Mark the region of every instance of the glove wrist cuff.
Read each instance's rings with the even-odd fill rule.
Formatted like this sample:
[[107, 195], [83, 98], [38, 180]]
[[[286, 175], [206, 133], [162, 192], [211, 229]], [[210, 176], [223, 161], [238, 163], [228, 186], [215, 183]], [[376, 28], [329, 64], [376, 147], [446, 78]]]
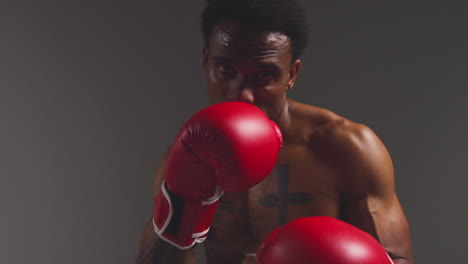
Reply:
[[192, 247], [196, 243], [202, 242], [206, 239], [219, 199], [224, 192], [218, 187], [212, 197], [204, 200], [185, 199], [171, 192], [164, 181], [160, 192], [155, 198], [154, 203], [153, 225], [156, 234], [163, 240], [180, 249], [186, 250]]

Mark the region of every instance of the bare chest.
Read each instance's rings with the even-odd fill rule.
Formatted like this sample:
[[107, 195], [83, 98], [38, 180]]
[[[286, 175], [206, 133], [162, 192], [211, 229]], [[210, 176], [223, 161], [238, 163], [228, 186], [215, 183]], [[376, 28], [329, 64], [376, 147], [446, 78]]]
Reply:
[[225, 263], [240, 263], [245, 254], [254, 253], [260, 244], [270, 232], [292, 220], [302, 217], [318, 215], [326, 215], [334, 217], [339, 216], [339, 185], [333, 172], [299, 146], [292, 147], [288, 146], [281, 152], [276, 166], [269, 176], [260, 183], [247, 191], [238, 193], [227, 193], [221, 199], [207, 240], [205, 244], [207, 256], [209, 263], [220, 263], [221, 259]]

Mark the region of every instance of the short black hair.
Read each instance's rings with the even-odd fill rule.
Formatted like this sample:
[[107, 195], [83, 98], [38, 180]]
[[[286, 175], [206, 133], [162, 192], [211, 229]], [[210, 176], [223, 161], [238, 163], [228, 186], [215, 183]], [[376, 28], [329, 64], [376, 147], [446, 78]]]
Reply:
[[251, 26], [263, 31], [279, 32], [289, 37], [291, 44], [293, 62], [302, 55], [307, 44], [308, 40], [308, 29], [306, 17], [304, 10], [296, 1], [292, 0], [207, 0], [207, 4], [201, 14], [201, 25], [205, 44], [208, 44], [211, 33], [215, 24], [222, 20], [232, 20], [239, 23]]

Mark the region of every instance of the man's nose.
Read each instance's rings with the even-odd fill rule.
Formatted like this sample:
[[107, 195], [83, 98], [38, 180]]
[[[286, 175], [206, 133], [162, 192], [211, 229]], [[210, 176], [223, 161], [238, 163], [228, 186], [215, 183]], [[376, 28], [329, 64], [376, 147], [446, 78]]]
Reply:
[[227, 91], [226, 98], [229, 101], [240, 101], [250, 103], [254, 103], [254, 96], [253, 89], [247, 86], [239, 86], [237, 87], [232, 87]]

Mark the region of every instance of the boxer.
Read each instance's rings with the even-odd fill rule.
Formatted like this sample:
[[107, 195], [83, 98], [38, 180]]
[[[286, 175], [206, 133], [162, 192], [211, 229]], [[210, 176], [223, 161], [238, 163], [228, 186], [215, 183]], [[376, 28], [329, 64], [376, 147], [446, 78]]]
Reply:
[[[250, 174], [247, 164], [256, 165], [256, 160], [272, 152], [254, 150], [260, 154], [248, 157], [253, 161], [242, 163], [242, 173], [238, 175], [239, 187], [231, 192], [222, 190], [218, 177], [213, 181], [204, 181], [209, 178], [198, 170], [196, 178], [188, 180], [186, 176], [173, 176], [167, 170], [180, 163], [180, 170], [196, 173], [183, 157], [179, 162], [179, 156], [174, 156], [174, 145], [162, 158], [154, 178], [153, 195], [155, 203], [155, 211], [146, 226], [141, 240], [137, 263], [196, 263], [194, 251], [198, 242], [203, 242], [208, 264], [237, 264], [252, 260], [260, 245], [272, 231], [296, 219], [312, 216], [328, 216], [348, 223], [371, 235], [379, 242], [396, 264], [413, 263], [408, 222], [395, 190], [392, 160], [385, 146], [374, 132], [367, 126], [354, 122], [326, 109], [302, 103], [288, 98], [287, 94], [293, 88], [301, 66], [301, 56], [308, 40], [304, 11], [295, 1], [288, 0], [210, 0], [202, 12], [202, 28], [205, 42], [202, 52], [202, 64], [206, 80], [210, 105], [227, 102], [238, 101], [255, 106], [279, 127], [282, 133], [283, 143], [271, 172], [257, 183], [252, 184], [264, 176]], [[198, 204], [195, 209], [185, 214], [182, 205], [203, 201], [203, 207], [215, 201], [216, 206], [206, 210]], [[176, 191], [178, 185], [191, 184], [202, 180], [196, 179], [203, 179], [203, 186], [198, 186], [199, 191]], [[178, 214], [169, 215], [167, 211], [171, 200]], [[251, 175], [256, 181], [248, 181], [244, 173]], [[229, 182], [236, 184], [237, 180], [229, 175]], [[188, 215], [201, 221], [188, 221]], [[248, 143], [242, 143], [243, 148], [248, 149]], [[223, 119], [216, 122], [230, 122]], [[207, 155], [202, 151], [197, 155]]]

